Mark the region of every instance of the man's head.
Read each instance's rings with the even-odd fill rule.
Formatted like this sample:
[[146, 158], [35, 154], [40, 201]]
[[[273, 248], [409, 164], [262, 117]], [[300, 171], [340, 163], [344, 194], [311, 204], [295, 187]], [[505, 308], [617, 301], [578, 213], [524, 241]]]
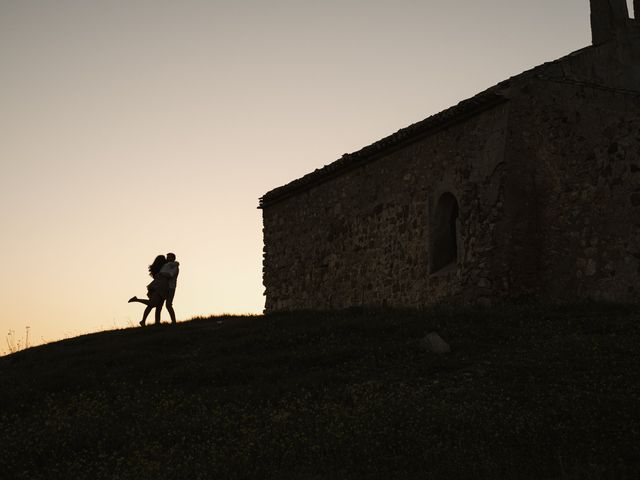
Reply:
[[166, 256], [168, 262], [172, 262], [176, 261], [176, 257], [174, 253], [167, 253]]

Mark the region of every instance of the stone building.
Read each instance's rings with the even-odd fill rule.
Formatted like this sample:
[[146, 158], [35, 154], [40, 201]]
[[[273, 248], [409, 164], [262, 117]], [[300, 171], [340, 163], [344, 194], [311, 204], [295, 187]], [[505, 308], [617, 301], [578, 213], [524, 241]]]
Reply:
[[[629, 18], [625, 0], [591, 0], [592, 45], [517, 75], [473, 97], [265, 194], [260, 200], [264, 225], [264, 279], [267, 312], [303, 309], [332, 309], [360, 306], [418, 307], [442, 301], [488, 304], [503, 299], [524, 298], [565, 302], [589, 299], [636, 302], [640, 292], [640, 21]], [[635, 0], [635, 11], [640, 13], [640, 0]]]

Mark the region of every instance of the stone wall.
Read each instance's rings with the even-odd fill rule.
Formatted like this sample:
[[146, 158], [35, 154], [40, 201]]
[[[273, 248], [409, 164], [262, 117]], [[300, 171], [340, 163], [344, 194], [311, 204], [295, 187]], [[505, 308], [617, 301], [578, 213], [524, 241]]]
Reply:
[[[537, 277], [531, 284], [539, 284], [539, 293], [545, 298], [564, 301], [574, 301], [588, 298], [624, 302], [638, 302], [640, 282], [640, 95], [573, 83], [540, 80], [530, 84], [526, 94], [511, 99], [511, 125], [516, 127], [511, 129], [507, 154], [511, 164], [517, 162], [528, 166], [525, 183], [530, 183], [529, 206], [532, 246], [524, 261], [539, 264]], [[517, 270], [512, 261], [511, 268]]]
[[[264, 236], [264, 280], [267, 312], [300, 309], [329, 309], [356, 306], [388, 306], [419, 307], [448, 298], [474, 302], [509, 294], [506, 279], [507, 261], [499, 247], [506, 230], [504, 208], [505, 149], [509, 103], [504, 103], [457, 124], [384, 154], [364, 165], [263, 208]], [[446, 192], [452, 193], [458, 201], [458, 256], [456, 266], [430, 274], [429, 237], [437, 201]]]
[[[412, 126], [324, 168], [267, 194], [263, 209], [265, 310], [330, 309], [363, 306], [419, 307], [445, 300], [469, 303], [489, 303], [505, 297], [573, 301], [592, 298], [637, 303], [640, 275], [640, 24], [620, 12], [620, 19], [597, 44], [518, 75], [463, 103]], [[440, 221], [449, 214], [450, 225]]]

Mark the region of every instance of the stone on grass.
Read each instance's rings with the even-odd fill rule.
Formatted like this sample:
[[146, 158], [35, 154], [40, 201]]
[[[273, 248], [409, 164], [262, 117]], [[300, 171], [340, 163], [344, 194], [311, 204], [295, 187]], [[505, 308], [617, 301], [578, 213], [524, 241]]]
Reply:
[[431, 332], [424, 337], [421, 343], [426, 350], [438, 354], [445, 354], [451, 352], [450, 346], [435, 332]]

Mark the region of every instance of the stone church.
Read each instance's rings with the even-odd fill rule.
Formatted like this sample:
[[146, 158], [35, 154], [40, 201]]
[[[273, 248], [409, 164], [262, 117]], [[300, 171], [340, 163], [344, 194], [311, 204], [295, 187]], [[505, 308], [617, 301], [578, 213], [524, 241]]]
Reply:
[[[592, 44], [555, 61], [546, 63], [502, 82], [481, 93], [265, 194], [260, 200], [264, 226], [263, 282], [266, 288], [266, 312], [306, 309], [337, 309], [357, 306], [419, 307], [444, 301], [484, 305], [510, 299], [569, 302], [591, 299], [636, 303], [640, 297], [640, 22], [630, 18], [625, 0], [591, 0]], [[634, 0], [635, 11], [640, 13], [640, 0]]]

